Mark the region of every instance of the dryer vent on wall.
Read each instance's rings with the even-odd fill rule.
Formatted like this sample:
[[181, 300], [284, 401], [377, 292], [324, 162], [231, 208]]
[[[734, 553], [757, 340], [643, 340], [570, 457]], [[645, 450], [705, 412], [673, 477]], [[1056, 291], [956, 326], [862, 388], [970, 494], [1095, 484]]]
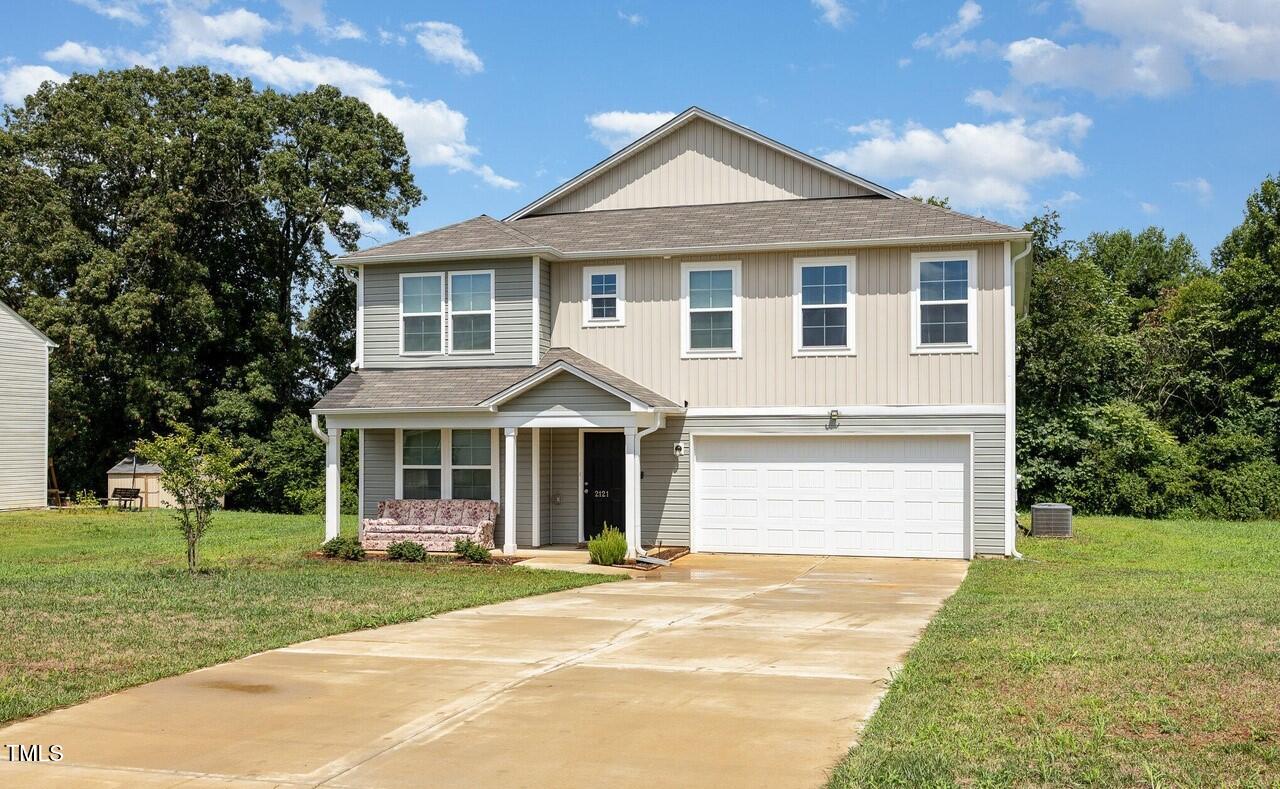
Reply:
[[1072, 508], [1068, 505], [1057, 503], [1042, 503], [1031, 505], [1031, 532], [1033, 537], [1071, 537], [1073, 533], [1072, 526]]

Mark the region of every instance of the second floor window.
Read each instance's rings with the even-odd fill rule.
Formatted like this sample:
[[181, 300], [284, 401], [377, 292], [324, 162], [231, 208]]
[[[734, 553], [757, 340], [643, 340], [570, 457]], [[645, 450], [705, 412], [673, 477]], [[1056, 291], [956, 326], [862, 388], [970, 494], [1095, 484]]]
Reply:
[[913, 315], [914, 352], [975, 352], [974, 333], [976, 258], [975, 253], [918, 253], [913, 256]]
[[683, 349], [685, 357], [718, 356], [740, 356], [741, 321], [740, 306], [740, 265], [737, 261], [713, 264], [686, 264], [683, 268], [682, 300], [684, 304], [682, 319]]
[[625, 269], [620, 266], [588, 266], [583, 268], [583, 300], [584, 308], [583, 326], [604, 325], [623, 325], [625, 304]]
[[797, 258], [794, 264], [795, 332], [795, 351], [797, 355], [827, 355], [853, 352], [854, 259], [850, 257], [826, 257], [822, 258]]
[[408, 354], [425, 354], [440, 353], [442, 340], [441, 313], [443, 276], [437, 275], [403, 275], [400, 280], [401, 288], [401, 352]]
[[491, 353], [493, 349], [493, 272], [452, 272], [449, 276], [448, 308], [449, 314], [449, 353]]

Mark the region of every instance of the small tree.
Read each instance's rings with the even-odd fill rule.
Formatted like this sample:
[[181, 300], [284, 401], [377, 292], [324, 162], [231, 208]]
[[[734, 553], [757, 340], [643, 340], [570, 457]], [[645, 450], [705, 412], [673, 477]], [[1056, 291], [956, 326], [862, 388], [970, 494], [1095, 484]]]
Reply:
[[246, 464], [241, 461], [241, 451], [214, 429], [198, 435], [187, 425], [175, 424], [173, 433], [166, 436], [155, 435], [149, 440], [139, 440], [134, 447], [135, 454], [159, 465], [161, 469], [161, 484], [170, 494], [177, 506], [175, 516], [187, 543], [188, 570], [195, 574], [198, 564], [198, 544], [211, 522], [212, 514], [218, 503], [245, 473]]

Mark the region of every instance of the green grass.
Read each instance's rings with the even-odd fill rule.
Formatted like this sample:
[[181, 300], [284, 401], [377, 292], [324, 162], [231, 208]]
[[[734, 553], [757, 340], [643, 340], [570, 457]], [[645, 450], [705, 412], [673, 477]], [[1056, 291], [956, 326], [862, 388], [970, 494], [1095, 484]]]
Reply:
[[185, 545], [170, 516], [161, 512], [124, 513], [23, 512], [0, 515], [0, 722], [31, 715], [107, 692], [319, 636], [410, 620], [457, 609], [613, 580], [605, 576], [496, 567], [454, 566], [442, 560], [412, 565], [388, 562], [347, 563], [311, 558], [324, 533], [320, 517], [220, 512], [202, 543], [202, 573], [192, 577], [185, 568]]
[[1280, 785], [1280, 523], [1157, 522], [1116, 518], [1077, 518], [1074, 541], [1019, 539], [1026, 561], [975, 561], [964, 583], [927, 628], [856, 746], [835, 770], [830, 787], [863, 786]]

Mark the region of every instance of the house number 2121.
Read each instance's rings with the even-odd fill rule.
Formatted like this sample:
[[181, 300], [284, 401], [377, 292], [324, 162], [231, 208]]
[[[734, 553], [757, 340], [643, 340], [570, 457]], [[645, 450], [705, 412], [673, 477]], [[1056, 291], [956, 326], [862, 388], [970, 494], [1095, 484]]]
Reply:
[[605, 490], [598, 490], [594, 491], [594, 498], [609, 498], [609, 491]]

